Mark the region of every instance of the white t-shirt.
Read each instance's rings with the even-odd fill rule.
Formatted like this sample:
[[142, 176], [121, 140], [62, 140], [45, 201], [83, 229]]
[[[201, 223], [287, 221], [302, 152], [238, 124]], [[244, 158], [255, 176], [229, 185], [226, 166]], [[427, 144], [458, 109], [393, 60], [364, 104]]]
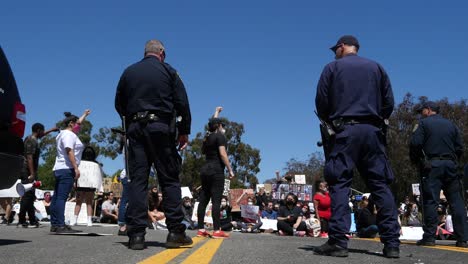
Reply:
[[108, 212], [112, 214], [115, 210], [116, 211], [117, 206], [109, 201], [110, 200], [105, 200], [107, 201], [104, 201], [101, 207], [102, 210], [101, 217], [104, 216], [104, 209], [108, 210]]
[[57, 147], [57, 154], [53, 170], [68, 169], [73, 169], [73, 167], [66, 152], [66, 148], [73, 149], [77, 166], [79, 166], [84, 148], [84, 146], [76, 134], [71, 131], [67, 130], [61, 130], [61, 132], [57, 135], [56, 139]]

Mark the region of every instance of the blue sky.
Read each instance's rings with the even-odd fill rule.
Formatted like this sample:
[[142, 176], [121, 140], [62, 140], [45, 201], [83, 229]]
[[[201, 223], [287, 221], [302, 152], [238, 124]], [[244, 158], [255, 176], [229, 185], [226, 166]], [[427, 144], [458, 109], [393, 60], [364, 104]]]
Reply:
[[[356, 35], [361, 43], [360, 55], [376, 60], [384, 66], [391, 79], [396, 101], [400, 103], [406, 91], [418, 96], [425, 95], [434, 100], [446, 97], [451, 101], [468, 98], [466, 86], [468, 65], [465, 49], [468, 40], [466, 15], [468, 4], [463, 1], [330, 1], [323, 3], [316, 1], [188, 1], [81, 1], [70, 3], [66, 1], [8, 1], [2, 4], [2, 14], [0, 18], [1, 38], [0, 43], [9, 60], [27, 110], [27, 133], [34, 122], [43, 122], [48, 128], [62, 118], [64, 110], [80, 115], [87, 107], [93, 111], [89, 119], [96, 128], [104, 126], [112, 127], [120, 124], [113, 105], [116, 85], [124, 68], [142, 58], [145, 41], [154, 38], [163, 40], [167, 51], [167, 62], [177, 69], [186, 86], [192, 110], [192, 136], [201, 131], [216, 106], [221, 105], [225, 110], [222, 115], [245, 125], [244, 141], [261, 150], [260, 181], [274, 177], [275, 170], [282, 170], [289, 158], [306, 159], [309, 154], [322, 150], [315, 146], [319, 138], [318, 121], [313, 113], [317, 81], [324, 65], [333, 60], [334, 55], [328, 50], [342, 34]], [[103, 159], [104, 169], [109, 174], [122, 167], [122, 158], [114, 161]]]

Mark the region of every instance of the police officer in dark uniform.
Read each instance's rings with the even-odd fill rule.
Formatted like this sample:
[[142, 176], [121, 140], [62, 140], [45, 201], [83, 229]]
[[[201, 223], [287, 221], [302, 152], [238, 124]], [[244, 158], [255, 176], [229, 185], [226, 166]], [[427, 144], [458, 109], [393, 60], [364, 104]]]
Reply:
[[176, 71], [168, 64], [164, 62], [165, 56], [165, 48], [159, 40], [151, 40], [146, 43], [144, 58], [140, 61], [128, 67], [123, 73], [118, 84], [115, 101], [115, 107], [121, 117], [125, 117], [129, 147], [129, 177], [130, 181], [128, 192], [129, 199], [126, 218], [129, 241], [128, 247], [135, 250], [140, 250], [144, 248], [148, 208], [147, 193], [148, 179], [151, 165], [154, 164], [163, 194], [164, 200], [163, 206], [166, 218], [166, 222], [169, 232], [166, 243], [166, 247], [177, 247], [192, 244], [192, 239], [185, 234], [185, 226], [182, 222], [184, 217], [181, 207], [181, 188], [179, 178], [181, 159], [176, 148], [174, 132], [171, 125], [175, 116], [181, 116], [181, 120], [178, 124], [178, 137], [179, 151], [187, 146], [191, 123], [191, 115], [186, 90]]
[[424, 221], [423, 229], [424, 233], [423, 238], [417, 242], [417, 245], [430, 246], [434, 246], [438, 221], [437, 208], [439, 204], [441, 188], [451, 207], [454, 231], [457, 240], [456, 247], [467, 247], [465, 230], [466, 218], [466, 212], [462, 194], [461, 175], [457, 174], [458, 161], [461, 157], [463, 153], [463, 146], [461, 134], [456, 126], [450, 121], [439, 115], [439, 108], [436, 103], [429, 101], [422, 104], [419, 110], [424, 118], [420, 121], [413, 134], [410, 145], [410, 157], [413, 162], [422, 162], [421, 171], [421, 190], [423, 203]]
[[393, 110], [394, 104], [393, 94], [389, 78], [380, 64], [357, 55], [360, 46], [358, 40], [354, 36], [347, 35], [340, 38], [336, 44], [331, 49], [335, 54], [336, 60], [326, 65], [322, 73], [318, 84], [316, 98], [316, 106], [319, 117], [333, 127], [335, 134], [331, 139], [331, 149], [324, 168], [325, 179], [328, 183], [332, 202], [331, 203], [332, 216], [329, 222], [329, 241], [314, 250], [317, 254], [344, 257], [348, 255], [348, 242], [347, 233], [349, 233], [351, 220], [348, 202], [348, 196], [353, 176], [353, 169], [357, 168], [361, 176], [365, 177], [366, 181], [378, 210], [377, 221], [381, 240], [384, 245], [383, 253], [386, 258], [399, 258], [399, 234], [400, 228], [397, 217], [397, 208], [394, 202], [394, 198], [388, 185], [393, 181], [394, 177], [385, 150], [384, 120], [389, 118]]

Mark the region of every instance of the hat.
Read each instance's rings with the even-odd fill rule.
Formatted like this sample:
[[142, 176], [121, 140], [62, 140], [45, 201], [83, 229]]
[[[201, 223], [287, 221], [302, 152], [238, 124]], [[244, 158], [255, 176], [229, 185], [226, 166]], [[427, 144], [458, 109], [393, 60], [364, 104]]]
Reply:
[[423, 103], [418, 107], [416, 108], [417, 112], [422, 112], [422, 110], [426, 108], [426, 109], [430, 109], [435, 112], [439, 112], [439, 107], [435, 102], [431, 101], [428, 101]]
[[358, 41], [357, 38], [351, 35], [344, 35], [339, 39], [335, 45], [330, 48], [334, 53], [335, 53], [339, 45], [343, 44], [355, 46], [358, 50], [360, 46]]

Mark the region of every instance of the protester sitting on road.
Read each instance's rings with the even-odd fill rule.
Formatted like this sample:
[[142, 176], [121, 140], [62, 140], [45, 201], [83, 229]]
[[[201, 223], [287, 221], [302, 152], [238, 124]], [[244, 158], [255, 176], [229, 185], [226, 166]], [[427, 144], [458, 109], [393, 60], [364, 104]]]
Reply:
[[374, 238], [378, 232], [378, 228], [376, 224], [376, 217], [377, 211], [373, 203], [369, 203], [369, 199], [365, 195], [360, 203], [360, 207], [356, 213], [355, 218], [356, 225], [357, 235], [362, 238]]
[[446, 219], [447, 213], [446, 207], [440, 204], [437, 209], [438, 219], [438, 225], [436, 233], [437, 239], [441, 240], [445, 240], [451, 235], [450, 232], [447, 231], [445, 227], [446, 223]]
[[232, 207], [229, 205], [229, 201], [227, 196], [222, 196], [221, 200], [220, 213], [220, 220], [221, 230], [224, 231], [231, 231], [233, 226], [232, 223], [232, 218], [231, 213]]
[[310, 219], [311, 217], [311, 213], [308, 205], [307, 204], [303, 204], [301, 209], [303, 214], [303, 220]]
[[64, 233], [76, 233], [77, 231], [65, 225], [65, 204], [74, 183], [80, 176], [79, 166], [84, 146], [78, 136], [79, 130], [78, 117], [66, 111], [63, 122], [65, 129], [61, 130], [59, 134], [56, 138], [57, 148], [57, 155], [53, 169], [55, 178], [55, 187], [50, 207], [51, 217], [51, 232]]
[[[74, 214], [70, 222], [70, 225], [77, 225], [78, 216], [81, 209], [82, 203], [85, 203], [87, 207], [87, 226], [92, 226], [93, 206], [94, 196], [97, 189], [89, 185], [85, 186], [80, 185], [80, 179], [77, 184], [78, 185], [75, 190], [76, 196]], [[96, 161], [96, 154], [95, 150], [90, 146], [88, 146], [84, 149], [82, 157], [82, 161], [87, 161], [97, 163], [100, 169], [100, 164]], [[102, 182], [102, 172], [98, 175], [90, 175], [84, 171], [82, 171], [81, 178], [92, 179], [99, 176], [99, 180], [93, 180], [92, 182], [99, 184], [99, 182]]]
[[296, 204], [297, 200], [297, 196], [292, 193], [288, 193], [285, 199], [285, 206], [280, 207], [277, 219], [278, 220], [277, 227], [279, 235], [285, 235], [290, 236], [294, 235], [299, 236], [305, 236], [307, 228], [305, 223], [302, 221], [303, 215], [301, 208], [297, 207]]
[[313, 198], [315, 208], [316, 216], [319, 220], [321, 224], [321, 237], [328, 238], [328, 223], [331, 217], [331, 199], [328, 192], [328, 187], [326, 181], [321, 181], [318, 186], [318, 190]]
[[46, 211], [47, 216], [50, 218], [50, 211], [51, 197], [52, 197], [50, 192], [46, 191], [48, 192], [44, 192], [44, 200], [43, 198], [42, 202]]
[[402, 222], [402, 226], [411, 226], [418, 227], [422, 226], [422, 216], [418, 209], [417, 205], [414, 203], [410, 202], [405, 208], [406, 208], [406, 210], [403, 214], [401, 224]]
[[273, 201], [272, 203], [271, 201], [267, 203], [267, 207], [262, 212], [262, 218], [267, 219], [277, 219], [277, 212], [273, 210]]
[[165, 220], [165, 216], [163, 208], [163, 195], [160, 191], [159, 193], [156, 186], [153, 186], [149, 192], [148, 197], [148, 216], [150, 223], [149, 227], [155, 229], [166, 229]]
[[273, 206], [273, 211], [274, 211], [278, 214], [280, 207], [281, 206], [279, 202], [275, 202]]
[[191, 200], [189, 197], [184, 197], [182, 200], [182, 211], [184, 215], [184, 220], [181, 222], [186, 225], [187, 229], [193, 230], [196, 228], [197, 224], [192, 220], [193, 208]]
[[5, 212], [5, 214], [2, 219], [1, 224], [5, 224], [8, 225], [12, 223], [14, 218], [15, 213], [16, 212], [12, 210], [12, 198], [0, 198], [0, 205]]
[[118, 217], [117, 213], [118, 215], [117, 207], [114, 201], [114, 196], [113, 192], [110, 192], [107, 196], [107, 200], [103, 202], [101, 209], [101, 223], [106, 223], [117, 224]]

